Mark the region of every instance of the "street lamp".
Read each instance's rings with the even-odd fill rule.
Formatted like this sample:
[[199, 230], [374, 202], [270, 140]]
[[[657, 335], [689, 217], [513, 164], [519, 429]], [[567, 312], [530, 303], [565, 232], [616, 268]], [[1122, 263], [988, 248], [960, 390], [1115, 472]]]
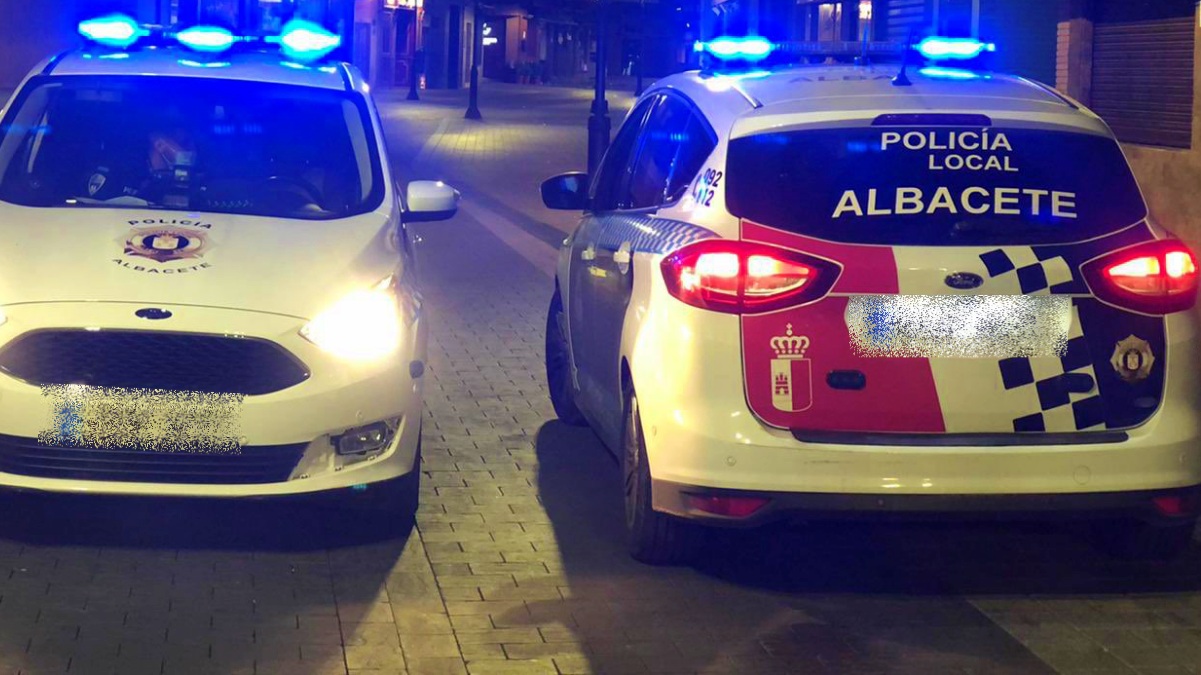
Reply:
[[609, 143], [611, 128], [606, 95], [607, 37], [606, 39], [607, 0], [598, 0], [597, 17], [595, 90], [588, 124], [588, 172], [594, 176]]
[[637, 62], [637, 76], [635, 96], [640, 97], [643, 92], [643, 71], [645, 56], [645, 43], [646, 29], [645, 0], [640, 0], [640, 19], [639, 24], [640, 28], [639, 35], [639, 50]]
[[465, 115], [465, 119], [481, 120], [482, 116], [478, 107], [478, 97], [480, 62], [482, 47], [482, 19], [479, 0], [474, 1], [474, 16], [472, 46], [472, 60], [470, 82], [469, 103]]

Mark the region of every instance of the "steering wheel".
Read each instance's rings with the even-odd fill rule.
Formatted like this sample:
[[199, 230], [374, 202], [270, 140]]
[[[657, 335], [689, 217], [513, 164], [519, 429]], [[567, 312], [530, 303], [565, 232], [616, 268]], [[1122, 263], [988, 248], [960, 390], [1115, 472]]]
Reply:
[[279, 175], [273, 175], [264, 180], [265, 189], [289, 192], [304, 197], [310, 203], [323, 208], [321, 201], [322, 192], [311, 183], [299, 177]]

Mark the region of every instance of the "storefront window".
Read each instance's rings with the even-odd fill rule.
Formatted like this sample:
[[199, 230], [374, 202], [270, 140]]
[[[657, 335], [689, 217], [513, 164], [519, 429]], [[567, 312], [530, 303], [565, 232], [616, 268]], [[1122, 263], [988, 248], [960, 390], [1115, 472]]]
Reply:
[[818, 28], [818, 40], [824, 42], [837, 41], [842, 39], [842, 5], [834, 3], [819, 5]]

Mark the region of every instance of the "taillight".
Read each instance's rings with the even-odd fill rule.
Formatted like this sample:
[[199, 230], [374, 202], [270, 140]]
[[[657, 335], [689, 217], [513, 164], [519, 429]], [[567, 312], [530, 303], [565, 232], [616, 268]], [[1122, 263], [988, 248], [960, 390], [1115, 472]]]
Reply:
[[690, 305], [704, 309], [730, 313], [749, 313], [770, 311], [815, 300], [825, 295], [833, 285], [841, 270], [837, 264], [827, 260], [772, 246], [725, 239], [710, 239], [694, 243], [677, 250], [663, 260], [661, 267], [668, 290], [674, 297]]
[[1198, 277], [1195, 256], [1182, 242], [1175, 240], [1161, 240], [1126, 249], [1090, 262], [1082, 270], [1094, 294], [1099, 298], [1127, 308], [1149, 313], [1163, 314], [1186, 310], [1194, 306], [1198, 284]]

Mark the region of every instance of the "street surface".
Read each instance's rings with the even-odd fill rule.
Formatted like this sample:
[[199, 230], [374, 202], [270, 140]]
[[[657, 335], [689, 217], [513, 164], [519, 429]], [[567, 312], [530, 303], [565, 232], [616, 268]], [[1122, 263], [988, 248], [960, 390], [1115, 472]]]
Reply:
[[[358, 519], [318, 505], [3, 496], [0, 511], [0, 673], [227, 673], [231, 674], [709, 672], [740, 673], [1201, 673], [1201, 549], [1170, 565], [1119, 563], [1098, 555], [1074, 527], [980, 525], [840, 524], [721, 534], [696, 568], [653, 569], [636, 564], [623, 551], [619, 467], [590, 432], [556, 422], [543, 382], [543, 332], [555, 252], [573, 219], [541, 208], [537, 183], [547, 175], [584, 166], [589, 91], [486, 84], [481, 97], [484, 123], [462, 120], [466, 92], [424, 92], [421, 102], [406, 102], [403, 91], [378, 95], [393, 159], [403, 179], [444, 179], [464, 191], [464, 207], [454, 221], [416, 225], [431, 333], [423, 446], [425, 476], [417, 529], [405, 536], [373, 531]], [[615, 129], [630, 97], [613, 97]]]

